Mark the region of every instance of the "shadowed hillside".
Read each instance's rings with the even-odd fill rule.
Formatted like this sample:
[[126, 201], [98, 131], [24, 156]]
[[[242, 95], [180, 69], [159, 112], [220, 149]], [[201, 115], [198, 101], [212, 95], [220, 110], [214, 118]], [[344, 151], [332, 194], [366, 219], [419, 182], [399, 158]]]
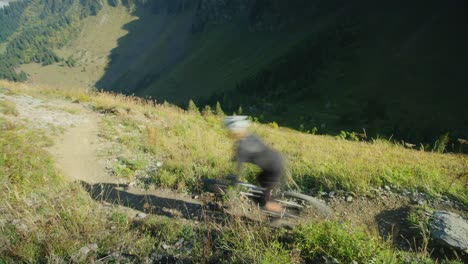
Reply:
[[468, 129], [464, 121], [468, 113], [466, 102], [468, 77], [464, 73], [468, 59], [468, 53], [464, 47], [468, 44], [466, 5], [463, 1], [440, 2], [436, 1], [386, 1], [379, 3], [363, 0], [348, 4], [343, 1], [293, 1], [286, 4], [280, 1], [233, 1], [229, 3], [205, 0], [191, 6], [184, 1], [174, 1], [170, 7], [162, 1], [159, 6], [136, 12], [140, 19], [124, 26], [130, 33], [119, 40], [119, 46], [113, 50], [105, 76], [97, 84], [97, 88], [165, 100], [184, 106], [191, 97], [201, 106], [219, 101], [226, 110], [233, 113], [242, 105], [244, 113], [252, 114], [264, 121], [274, 121], [306, 131], [316, 130], [320, 133], [338, 133], [342, 130], [362, 132], [364, 128], [368, 136], [382, 135], [417, 143], [432, 143], [447, 131], [452, 139], [466, 138]]

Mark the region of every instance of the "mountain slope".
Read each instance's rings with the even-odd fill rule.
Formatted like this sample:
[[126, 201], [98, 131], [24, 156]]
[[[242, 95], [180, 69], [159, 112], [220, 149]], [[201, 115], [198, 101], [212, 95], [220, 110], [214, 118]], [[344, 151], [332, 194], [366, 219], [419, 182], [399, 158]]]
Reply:
[[[220, 101], [224, 109], [230, 113], [242, 106], [244, 113], [253, 115], [263, 121], [276, 121], [283, 125], [321, 133], [339, 134], [342, 130], [360, 132], [364, 129], [368, 138], [382, 136], [417, 143], [424, 142], [424, 148], [431, 150], [435, 141], [448, 132], [453, 144], [459, 138], [467, 138], [468, 125], [464, 121], [468, 113], [465, 69], [468, 53], [464, 47], [468, 44], [466, 2], [457, 0], [441, 3], [437, 1], [387, 1], [377, 4], [373, 1], [361, 0], [350, 4], [344, 1], [292, 1], [262, 0], [252, 1], [238, 0], [232, 1], [202, 0], [194, 2], [181, 0], [173, 1], [160, 0], [151, 2], [139, 1], [126, 3], [128, 14], [115, 11], [122, 7], [119, 1], [104, 6], [98, 17], [84, 18], [84, 26], [80, 35], [66, 46], [47, 57], [53, 61], [63, 57], [64, 62], [58, 62], [44, 68], [34, 65], [22, 66], [33, 82], [46, 82], [60, 86], [67, 84], [93, 86], [101, 89], [154, 98], [158, 101], [167, 100], [184, 106], [191, 97], [201, 106]], [[93, 54], [93, 39], [108, 50]], [[113, 28], [100, 24], [106, 13]], [[78, 65], [70, 67], [60, 67], [68, 63], [65, 58]], [[109, 34], [94, 34], [100, 30]], [[87, 50], [92, 58], [87, 60]], [[84, 41], [90, 45], [80, 45]]]
[[[441, 4], [437, 1], [412, 2], [390, 1], [377, 4], [371, 1], [360, 1], [348, 5], [340, 1], [306, 3], [302, 1], [290, 2], [302, 8], [286, 7], [275, 1], [256, 1], [255, 5], [240, 8], [242, 0], [231, 5], [215, 8], [210, 13], [234, 13], [226, 19], [204, 17], [203, 6], [215, 6], [213, 2], [203, 1], [202, 6], [170, 15], [171, 19], [157, 25], [164, 25], [164, 30], [152, 38], [155, 48], [145, 49], [138, 63], [125, 63], [129, 57], [118, 58], [128, 45], [121, 45], [112, 52], [117, 57], [109, 67], [104, 78], [96, 84], [99, 88], [167, 100], [183, 106], [191, 97], [200, 103], [214, 105], [218, 100], [229, 112], [236, 111], [239, 106], [244, 106], [244, 112], [308, 131], [316, 127], [320, 133], [337, 133], [341, 130], [361, 131], [365, 129], [368, 136], [392, 136], [412, 142], [432, 143], [447, 131], [452, 138], [466, 138], [468, 129], [465, 118], [468, 114], [466, 99], [468, 90], [464, 88], [468, 78], [463, 69], [467, 67], [468, 53], [463, 47], [468, 44], [466, 5], [463, 1], [454, 1]], [[130, 32], [121, 43], [137, 41]], [[201, 30], [196, 27], [199, 20], [205, 21]], [[112, 70], [122, 67], [120, 73]], [[302, 17], [300, 10], [308, 15]]]
[[[61, 47], [66, 44], [69, 40], [75, 37], [79, 29], [81, 19], [87, 16], [96, 14], [102, 6], [101, 1], [97, 0], [70, 1], [66, 0], [49, 0], [45, 1], [31, 0], [21, 2], [14, 2], [9, 6], [5, 7], [0, 14], [0, 20], [5, 19], [11, 21], [7, 26], [15, 30], [5, 32], [1, 42], [6, 42], [5, 51], [0, 57], [0, 78], [4, 78], [17, 81], [25, 80], [27, 77], [24, 72], [17, 73], [16, 68], [21, 64], [32, 62], [40, 63], [46, 65], [57, 62], [61, 59], [54, 53], [53, 49]], [[10, 17], [10, 11], [15, 13], [13, 17]]]

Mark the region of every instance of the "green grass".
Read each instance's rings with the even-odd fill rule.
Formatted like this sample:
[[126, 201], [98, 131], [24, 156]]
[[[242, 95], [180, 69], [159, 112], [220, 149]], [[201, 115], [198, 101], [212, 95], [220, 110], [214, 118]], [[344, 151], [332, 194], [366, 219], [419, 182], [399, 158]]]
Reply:
[[367, 263], [371, 262], [384, 263], [378, 253], [386, 248], [382, 248], [382, 242], [370, 237], [363, 232], [356, 228], [352, 228], [344, 224], [340, 224], [328, 222], [305, 225], [297, 229], [295, 235], [297, 246], [301, 251], [307, 260], [312, 261], [318, 261], [323, 256], [337, 259], [339, 263], [350, 263], [353, 261], [360, 263]]

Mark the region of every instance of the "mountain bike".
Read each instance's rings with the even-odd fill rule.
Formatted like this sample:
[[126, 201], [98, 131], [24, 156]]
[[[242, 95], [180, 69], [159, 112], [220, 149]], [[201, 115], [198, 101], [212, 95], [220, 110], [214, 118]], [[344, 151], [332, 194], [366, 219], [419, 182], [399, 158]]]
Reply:
[[[271, 217], [284, 218], [301, 218], [305, 213], [310, 212], [314, 213], [322, 218], [329, 218], [333, 217], [333, 210], [322, 201], [314, 197], [295, 191], [290, 191], [278, 190], [273, 194], [274, 201], [278, 203], [283, 207], [283, 211], [280, 213], [273, 212], [261, 209], [263, 213]], [[229, 175], [225, 178], [219, 179], [204, 178], [200, 179], [203, 184], [209, 192], [222, 195], [227, 193], [229, 189], [235, 189], [239, 195], [248, 198], [260, 206], [262, 202], [263, 193], [266, 189], [259, 186], [238, 180], [235, 175]]]

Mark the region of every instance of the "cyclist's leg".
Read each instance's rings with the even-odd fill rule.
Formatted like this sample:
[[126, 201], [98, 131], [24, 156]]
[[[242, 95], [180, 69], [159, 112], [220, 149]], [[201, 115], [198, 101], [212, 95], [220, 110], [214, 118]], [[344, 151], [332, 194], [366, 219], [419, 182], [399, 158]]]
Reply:
[[278, 187], [280, 179], [281, 173], [278, 171], [273, 170], [271, 171], [264, 170], [258, 175], [257, 179], [260, 185], [265, 188], [264, 194], [263, 197], [263, 204], [267, 210], [272, 211], [281, 211], [281, 206], [275, 202], [274, 203], [272, 198], [273, 192], [273, 190]]

